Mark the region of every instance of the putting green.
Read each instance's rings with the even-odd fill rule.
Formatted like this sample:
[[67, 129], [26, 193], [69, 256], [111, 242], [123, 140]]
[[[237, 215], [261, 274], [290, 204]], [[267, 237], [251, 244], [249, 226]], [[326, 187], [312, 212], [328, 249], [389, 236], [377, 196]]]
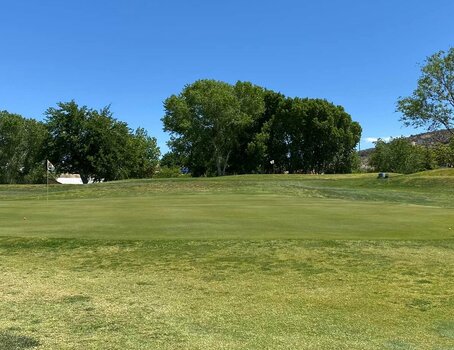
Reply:
[[68, 238], [119, 239], [294, 239], [437, 239], [454, 238], [454, 209], [406, 204], [319, 198], [310, 198], [281, 195], [210, 193], [211, 194], [175, 195], [156, 194], [152, 196], [138, 197], [54, 200], [47, 202], [43, 200], [12, 201], [0, 206], [0, 236], [34, 236]]
[[454, 349], [454, 169], [407, 176], [393, 175], [386, 181], [377, 180], [375, 174], [322, 176], [288, 175], [262, 176], [242, 176], [202, 179], [140, 180], [80, 186], [50, 186], [48, 202], [45, 186], [0, 186], [0, 350], [32, 349], [220, 349], [292, 349], [389, 350], [420, 349], [441, 350]]

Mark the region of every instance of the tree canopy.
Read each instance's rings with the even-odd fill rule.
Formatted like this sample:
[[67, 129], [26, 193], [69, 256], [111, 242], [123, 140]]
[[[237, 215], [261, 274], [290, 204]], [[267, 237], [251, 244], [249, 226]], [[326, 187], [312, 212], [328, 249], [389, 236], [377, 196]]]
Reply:
[[58, 108], [49, 108], [46, 112], [46, 124], [49, 132], [48, 151], [48, 157], [56, 165], [58, 172], [79, 173], [84, 183], [91, 179], [95, 181], [106, 181], [122, 179], [133, 177], [151, 177], [158, 162], [159, 150], [155, 139], [148, 136], [144, 129], [139, 129], [134, 133], [128, 128], [127, 124], [114, 118], [109, 106], [105, 107], [98, 111], [85, 106], [79, 107], [75, 101], [57, 104]]
[[193, 172], [197, 174], [207, 173], [221, 175], [225, 174], [231, 155], [238, 143], [240, 136], [264, 111], [263, 89], [248, 83], [239, 82], [233, 85], [213, 80], [200, 80], [186, 86], [179, 95], [172, 95], [164, 101], [165, 115], [162, 119], [164, 126], [164, 130], [171, 133], [170, 145], [176, 152], [184, 154]]
[[417, 87], [410, 97], [400, 98], [397, 103], [397, 110], [403, 114], [401, 119], [406, 126], [423, 127], [427, 127], [429, 131], [445, 128], [454, 136], [454, 48], [450, 48], [448, 52], [440, 51], [427, 58], [425, 64], [421, 69], [422, 74], [417, 83]]
[[191, 169], [193, 175], [262, 172], [282, 171], [297, 172], [351, 172], [354, 163], [355, 149], [361, 134], [361, 128], [342, 107], [334, 105], [326, 100], [314, 99], [288, 98], [281, 94], [255, 86], [249, 83], [238, 82], [234, 85], [211, 80], [201, 80], [185, 87], [179, 95], [173, 95], [165, 101], [164, 129], [171, 132], [170, 145], [173, 156], [167, 155], [166, 159], [178, 159]]
[[79, 173], [83, 182], [153, 177], [161, 165], [160, 176], [189, 172], [194, 176], [203, 176], [250, 173], [288, 172], [293, 173], [341, 173], [354, 171], [356, 159], [356, 147], [361, 134], [361, 128], [342, 107], [322, 99], [290, 98], [247, 82], [228, 83], [214, 80], [199, 80], [184, 87], [179, 94], [172, 95], [164, 101], [165, 114], [162, 119], [164, 130], [170, 132], [170, 151], [159, 161], [160, 152], [155, 138], [149, 136], [144, 128], [132, 131], [126, 123], [115, 118], [109, 106], [97, 110], [86, 106], [79, 106], [75, 101], [61, 102], [45, 111], [45, 121], [41, 122], [5, 112], [0, 112], [0, 183], [39, 182], [45, 178], [45, 160], [49, 160], [55, 165], [56, 173]]
[[334, 105], [326, 100], [316, 99], [286, 98], [278, 107], [273, 117], [262, 132], [268, 132], [269, 136], [267, 146], [269, 156], [282, 171], [312, 173], [334, 172], [351, 172], [352, 158], [355, 146], [359, 141], [361, 129], [358, 123], [352, 121], [350, 116], [342, 107]]
[[105, 181], [129, 178], [146, 178], [153, 177], [158, 166], [160, 153], [156, 139], [148, 135], [145, 129], [141, 128], [133, 131], [125, 123], [114, 118], [109, 106], [105, 107], [98, 111], [85, 106], [79, 107], [75, 101], [57, 103], [57, 107], [50, 108], [45, 112], [46, 118], [45, 122], [41, 122], [4, 111], [0, 111], [0, 183], [41, 183], [46, 181], [46, 158], [55, 165], [56, 173], [78, 173], [86, 184], [90, 178], [94, 181]]
[[17, 114], [12, 114], [6, 111], [0, 111], [0, 183], [42, 182], [45, 177], [44, 165], [43, 161], [44, 155], [44, 147], [47, 136], [46, 128], [43, 123], [37, 121], [32, 119], [27, 119]]
[[372, 166], [378, 171], [401, 173], [407, 174], [425, 170], [432, 169], [435, 165], [435, 159], [432, 151], [427, 147], [416, 145], [407, 138], [403, 137], [399, 137], [386, 142], [380, 138], [376, 143], [375, 148], [371, 155], [370, 164]]

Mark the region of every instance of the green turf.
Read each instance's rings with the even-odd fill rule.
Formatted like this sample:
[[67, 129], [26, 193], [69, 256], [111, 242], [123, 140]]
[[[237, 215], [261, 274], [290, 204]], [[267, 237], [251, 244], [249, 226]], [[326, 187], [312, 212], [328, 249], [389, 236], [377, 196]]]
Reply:
[[454, 350], [454, 170], [449, 169], [404, 176], [395, 174], [389, 180], [377, 180], [375, 174], [319, 176], [302, 175], [246, 176], [201, 179], [141, 180], [81, 186], [50, 186], [48, 202], [45, 186], [0, 186], [0, 349], [405, 349]]

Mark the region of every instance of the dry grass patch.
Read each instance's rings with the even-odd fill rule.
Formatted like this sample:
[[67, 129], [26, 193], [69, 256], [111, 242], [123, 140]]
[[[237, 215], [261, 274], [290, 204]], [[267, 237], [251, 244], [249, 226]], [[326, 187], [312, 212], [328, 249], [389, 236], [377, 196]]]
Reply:
[[228, 349], [405, 349], [449, 349], [453, 343], [454, 277], [454, 246], [452, 241], [427, 242], [383, 241], [308, 241], [286, 240], [262, 241], [118, 241], [114, 242], [65, 240], [3, 239], [0, 244], [1, 281], [0, 302], [3, 317], [0, 321], [0, 333], [9, 335], [0, 339], [5, 344], [15, 336], [36, 340], [36, 349], [74, 349], [78, 348], [141, 349], [200, 349], [205, 348]]

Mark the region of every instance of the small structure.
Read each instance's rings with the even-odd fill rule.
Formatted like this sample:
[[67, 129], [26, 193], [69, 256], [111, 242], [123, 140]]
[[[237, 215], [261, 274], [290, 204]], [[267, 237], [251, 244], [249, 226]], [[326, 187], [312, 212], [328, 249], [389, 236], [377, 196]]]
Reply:
[[56, 177], [56, 181], [61, 184], [65, 184], [82, 185], [83, 183], [81, 178], [79, 174], [61, 174], [57, 179]]
[[389, 175], [388, 174], [384, 172], [381, 172], [379, 173], [377, 178], [380, 179], [388, 179]]

